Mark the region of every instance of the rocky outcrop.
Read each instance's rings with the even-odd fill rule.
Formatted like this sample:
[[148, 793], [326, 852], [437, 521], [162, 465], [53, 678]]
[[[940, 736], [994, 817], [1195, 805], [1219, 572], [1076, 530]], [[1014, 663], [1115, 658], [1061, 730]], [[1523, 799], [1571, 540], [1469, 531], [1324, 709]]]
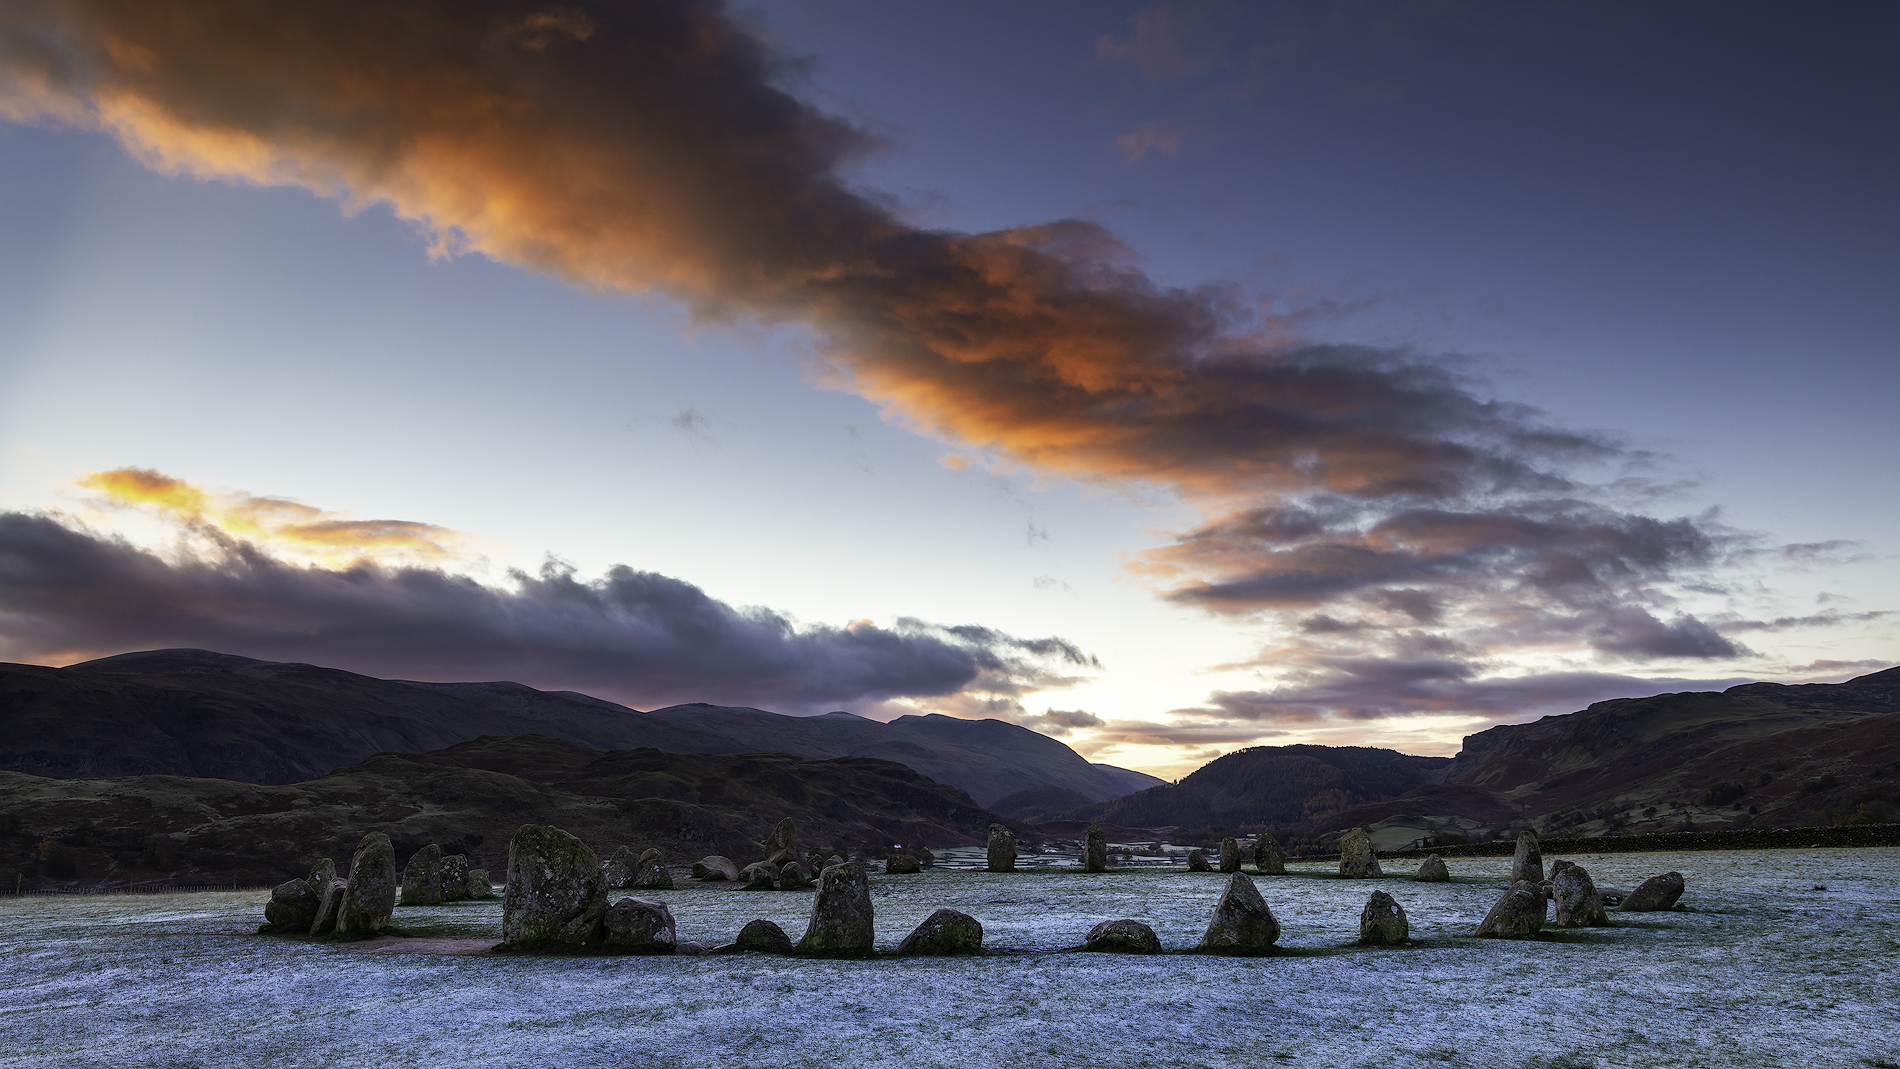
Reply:
[[1434, 854], [1427, 857], [1420, 865], [1413, 878], [1419, 882], [1449, 882], [1450, 874], [1447, 865], [1439, 855]]
[[493, 899], [495, 896], [488, 870], [484, 869], [469, 869], [466, 885], [468, 897], [472, 899]]
[[1241, 854], [1237, 840], [1231, 836], [1223, 839], [1219, 847], [1220, 871], [1225, 874], [1233, 874], [1240, 872], [1242, 861]]
[[678, 943], [674, 919], [665, 903], [653, 899], [626, 897], [606, 908], [602, 924], [602, 941], [607, 949], [622, 953], [641, 954], [670, 954], [676, 951]]
[[1083, 856], [1083, 870], [1089, 872], [1102, 872], [1106, 870], [1108, 862], [1105, 833], [1100, 824], [1091, 824], [1087, 830]]
[[956, 955], [981, 953], [983, 933], [982, 925], [973, 918], [956, 910], [944, 908], [935, 911], [900, 943], [897, 953], [908, 955]]
[[707, 882], [740, 879], [740, 870], [729, 858], [717, 855], [708, 855], [692, 865], [692, 874], [694, 878]]
[[1519, 835], [1512, 863], [1511, 878], [1514, 883], [1521, 881], [1540, 884], [1544, 881], [1545, 877], [1539, 841], [1534, 831], [1527, 829]]
[[1511, 888], [1503, 893], [1483, 920], [1475, 933], [1478, 937], [1523, 938], [1541, 930], [1545, 922], [1547, 911], [1547, 897], [1541, 885], [1527, 881], [1516, 881]]
[[444, 903], [465, 900], [470, 897], [468, 889], [469, 859], [465, 854], [445, 855], [441, 863], [441, 899]]
[[782, 928], [769, 920], [758, 919], [749, 922], [743, 927], [734, 942], [718, 949], [722, 952], [741, 952], [748, 951], [779, 954], [790, 954], [793, 950], [793, 944]]
[[1190, 848], [1187, 857], [1187, 867], [1190, 872], [1205, 872], [1212, 871], [1201, 848]]
[[900, 852], [887, 857], [885, 865], [885, 873], [893, 875], [902, 874], [918, 874], [922, 871], [920, 862], [914, 855], [908, 852]]
[[1081, 949], [1087, 951], [1118, 953], [1157, 954], [1163, 952], [1158, 938], [1150, 927], [1141, 921], [1130, 919], [1118, 919], [1099, 923], [1090, 930]]
[[1006, 826], [992, 823], [988, 832], [987, 870], [991, 872], [1016, 872], [1017, 842], [1015, 834]]
[[1623, 899], [1619, 909], [1625, 912], [1644, 912], [1668, 910], [1674, 907], [1685, 890], [1684, 880], [1680, 873], [1672, 871], [1661, 875], [1651, 877], [1640, 884]]
[[400, 904], [404, 906], [436, 906], [442, 903], [442, 854], [439, 845], [431, 843], [417, 850], [403, 870], [403, 874]]
[[1348, 831], [1342, 838], [1340, 846], [1339, 873], [1343, 876], [1354, 878], [1381, 878], [1383, 874], [1374, 850], [1369, 831], [1361, 826]]
[[555, 828], [531, 824], [522, 826], [510, 841], [508, 870], [504, 888], [503, 947], [515, 950], [568, 950], [595, 944], [602, 939], [602, 922], [608, 903], [598, 858], [579, 839]]
[[1383, 891], [1375, 891], [1370, 896], [1361, 914], [1359, 943], [1367, 945], [1381, 945], [1396, 946], [1409, 942], [1409, 923], [1403, 909], [1390, 895]]
[[670, 889], [675, 885], [671, 874], [665, 865], [663, 852], [657, 848], [649, 848], [641, 854], [636, 863], [632, 887], [644, 889]]
[[766, 861], [782, 866], [786, 861], [799, 861], [798, 834], [796, 822], [789, 817], [780, 821], [763, 844]]
[[272, 930], [302, 934], [308, 933], [320, 908], [321, 900], [312, 890], [305, 879], [294, 879], [274, 887], [265, 908], [265, 918]]
[[372, 937], [388, 925], [397, 899], [398, 879], [393, 847], [387, 834], [372, 832], [365, 835], [353, 855], [345, 892], [339, 905], [334, 931], [339, 937], [351, 939]]
[[873, 953], [874, 935], [873, 909], [867, 876], [861, 862], [830, 866], [821, 874], [806, 933], [797, 946], [798, 952], [818, 956], [856, 956]]
[[1605, 908], [1587, 870], [1574, 864], [1560, 861], [1553, 868], [1551, 895], [1554, 906], [1554, 922], [1556, 926], [1569, 928], [1607, 926], [1609, 922]]
[[309, 930], [311, 935], [323, 935], [332, 933], [335, 929], [337, 920], [346, 891], [346, 881], [333, 879], [320, 899], [319, 908]]
[[780, 871], [779, 866], [769, 862], [759, 862], [747, 866], [740, 872], [740, 877], [744, 884], [744, 889], [750, 891], [771, 891], [777, 889]]
[[1258, 838], [1254, 847], [1253, 858], [1256, 871], [1262, 875], [1286, 875], [1285, 855], [1279, 843], [1270, 835], [1263, 832]]
[[1250, 877], [1234, 871], [1214, 908], [1210, 921], [1198, 948], [1202, 952], [1235, 955], [1253, 955], [1269, 953], [1282, 932], [1281, 928]]

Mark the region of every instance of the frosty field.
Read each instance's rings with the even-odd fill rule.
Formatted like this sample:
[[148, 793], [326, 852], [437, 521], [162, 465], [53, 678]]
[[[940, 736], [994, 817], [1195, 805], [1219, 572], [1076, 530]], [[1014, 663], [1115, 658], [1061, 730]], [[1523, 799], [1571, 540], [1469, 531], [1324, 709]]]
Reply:
[[[1576, 856], [1600, 884], [1623, 888], [1670, 868], [1686, 875], [1685, 912], [1611, 916], [1616, 926], [1511, 943], [1467, 938], [1502, 888], [1509, 858], [1452, 859], [1454, 884], [1337, 880], [1318, 864], [1257, 881], [1284, 927], [1282, 956], [1230, 960], [1177, 953], [1147, 958], [1064, 953], [1098, 920], [1129, 916], [1150, 922], [1170, 950], [1194, 946], [1225, 877], [1174, 870], [999, 875], [958, 870], [872, 879], [881, 947], [890, 948], [939, 905], [977, 916], [995, 953], [978, 959], [814, 961], [766, 957], [526, 958], [355, 949], [255, 935], [266, 893], [6, 899], [0, 910], [0, 1066], [982, 1066], [1900, 1066], [1900, 849]], [[698, 885], [664, 893], [684, 939], [726, 943], [749, 918], [769, 917], [798, 938], [811, 896]], [[499, 940], [500, 902], [398, 909], [395, 924], [435, 939]], [[1375, 887], [1393, 894], [1409, 912], [1416, 948], [1355, 947], [1359, 909]]]

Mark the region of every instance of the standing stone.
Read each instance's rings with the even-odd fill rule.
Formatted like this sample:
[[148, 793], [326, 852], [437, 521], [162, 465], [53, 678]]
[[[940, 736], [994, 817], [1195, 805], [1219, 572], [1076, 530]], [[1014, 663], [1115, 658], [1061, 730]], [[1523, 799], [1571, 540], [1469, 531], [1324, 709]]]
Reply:
[[399, 884], [393, 848], [387, 834], [372, 831], [364, 836], [352, 858], [345, 893], [340, 904], [334, 930], [338, 936], [351, 939], [372, 937], [389, 923], [397, 897]]
[[1354, 878], [1383, 878], [1383, 873], [1374, 850], [1369, 831], [1363, 827], [1351, 829], [1341, 840], [1339, 870], [1341, 875]]
[[796, 948], [801, 953], [822, 956], [849, 956], [868, 955], [873, 952], [874, 936], [873, 911], [868, 880], [861, 862], [830, 866], [821, 874], [806, 933]]
[[1649, 879], [1641, 883], [1624, 898], [1620, 910], [1628, 912], [1643, 912], [1668, 910], [1674, 906], [1685, 890], [1685, 883], [1680, 873], [1672, 871]]
[[665, 865], [663, 852], [657, 848], [649, 848], [637, 858], [632, 886], [644, 889], [670, 889], [675, 885], [670, 872]]
[[956, 910], [944, 908], [935, 911], [900, 943], [896, 953], [907, 955], [953, 955], [981, 953], [983, 933], [982, 925], [973, 918]]
[[1421, 864], [1414, 877], [1415, 882], [1449, 882], [1450, 874], [1447, 865], [1439, 855], [1433, 854], [1428, 856]]
[[1201, 848], [1190, 848], [1187, 857], [1187, 867], [1190, 872], [1205, 872], [1212, 871]]
[[798, 833], [795, 821], [789, 817], [780, 821], [763, 845], [767, 861], [782, 866], [787, 860], [798, 861]]
[[442, 900], [442, 856], [440, 846], [432, 843], [421, 848], [413, 855], [404, 869], [400, 904], [404, 906], [431, 906], [440, 905]]
[[987, 870], [991, 872], [1016, 872], [1017, 842], [1015, 834], [1006, 826], [993, 823], [989, 827], [988, 838]]
[[465, 854], [445, 855], [442, 860], [441, 877], [441, 897], [443, 902], [461, 901], [470, 897], [467, 888], [469, 865], [469, 859]]
[[791, 940], [779, 925], [768, 920], [758, 919], [747, 923], [730, 946], [722, 949], [733, 951], [753, 951], [780, 954], [790, 954], [794, 949]]
[[1285, 854], [1275, 838], [1263, 831], [1257, 839], [1254, 848], [1254, 864], [1257, 872], [1262, 875], [1286, 875]]
[[[335, 866], [333, 861], [327, 857], [318, 859], [306, 880], [319, 905], [319, 913], [323, 904], [329, 897], [331, 888], [335, 881]], [[330, 922], [334, 925], [334, 912]]]
[[1383, 891], [1376, 891], [1371, 894], [1361, 914], [1359, 943], [1369, 945], [1382, 945], [1395, 946], [1403, 944], [1409, 940], [1409, 924], [1403, 909], [1390, 895]]
[[602, 922], [608, 903], [597, 856], [576, 837], [552, 827], [529, 824], [518, 829], [509, 845], [509, 864], [504, 889], [503, 946], [512, 949], [569, 949], [597, 943], [602, 939]]
[[322, 902], [304, 879], [293, 879], [275, 887], [265, 908], [265, 919], [274, 930], [308, 933]]
[[803, 867], [799, 862], [793, 861], [781, 866], [777, 889], [783, 891], [803, 890], [810, 886], [810, 880]]
[[1605, 909], [1592, 880], [1585, 869], [1572, 863], [1558, 862], [1551, 882], [1556, 926], [1569, 928], [1608, 926], [1609, 922]]
[[1083, 863], [1084, 870], [1090, 872], [1104, 872], [1107, 867], [1107, 847], [1104, 832], [1100, 824], [1093, 824], [1087, 829]]
[[737, 866], [728, 858], [718, 855], [711, 855], [701, 859], [692, 866], [692, 874], [694, 878], [704, 881], [737, 880], [741, 877]]
[[1222, 840], [1219, 850], [1220, 864], [1220, 871], [1225, 874], [1238, 873], [1241, 868], [1242, 860], [1237, 840], [1231, 836]]
[[1216, 905], [1199, 947], [1202, 952], [1236, 955], [1268, 954], [1281, 933], [1281, 929], [1251, 878], [1234, 871]]
[[1120, 919], [1101, 922], [1093, 927], [1087, 935], [1082, 949], [1088, 951], [1119, 953], [1160, 954], [1163, 948], [1151, 927], [1141, 921], [1130, 919]]
[[603, 941], [607, 948], [624, 953], [657, 954], [670, 954], [676, 951], [678, 943], [674, 919], [665, 903], [653, 899], [625, 897], [606, 909], [602, 923]]
[[922, 868], [927, 870], [933, 868], [936, 862], [935, 853], [923, 846], [917, 846], [912, 851]]
[[1524, 938], [1540, 930], [1545, 922], [1547, 910], [1547, 896], [1540, 885], [1527, 881], [1516, 881], [1497, 901], [1481, 923], [1475, 934], [1481, 936], [1508, 938]]
[[899, 852], [886, 859], [885, 874], [917, 874], [921, 872], [921, 866], [917, 858], [909, 852]]
[[329, 884], [325, 893], [321, 899], [319, 909], [309, 930], [311, 935], [322, 935], [332, 933], [335, 929], [347, 888], [347, 881], [333, 879]]
[[634, 885], [638, 862], [637, 858], [627, 846], [620, 846], [611, 858], [603, 863], [602, 870], [603, 885], [610, 890], [624, 889]]
[[489, 874], [486, 869], [472, 869], [468, 871], [467, 884], [467, 891], [469, 899], [491, 899], [495, 897]]
[[1543, 863], [1538, 838], [1533, 830], [1525, 829], [1518, 838], [1512, 862], [1512, 883], [1524, 881], [1540, 885], [1545, 879]]
[[762, 862], [749, 865], [740, 873], [745, 883], [745, 891], [767, 891], [776, 890], [780, 872], [779, 866], [770, 862]]

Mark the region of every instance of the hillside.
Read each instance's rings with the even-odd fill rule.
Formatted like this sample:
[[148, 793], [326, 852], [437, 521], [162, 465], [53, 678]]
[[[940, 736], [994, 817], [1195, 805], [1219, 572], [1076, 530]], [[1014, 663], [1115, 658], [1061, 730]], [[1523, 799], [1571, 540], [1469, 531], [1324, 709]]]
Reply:
[[153, 882], [274, 882], [304, 873], [316, 855], [344, 861], [365, 832], [385, 831], [396, 845], [399, 861], [431, 841], [498, 875], [505, 870], [508, 840], [522, 823], [547, 823], [574, 833], [603, 855], [620, 845], [663, 848], [677, 864], [714, 852], [745, 861], [758, 859], [758, 842], [785, 816], [798, 820], [803, 846], [886, 849], [893, 844], [958, 845], [980, 843], [997, 815], [976, 807], [966, 794], [889, 761], [854, 757], [807, 761], [787, 754], [677, 755], [650, 749], [604, 752], [541, 736], [481, 739], [420, 755], [386, 753], [306, 782], [277, 786], [165, 775], [102, 779], [53, 779], [0, 771], [0, 875], [10, 890], [19, 877], [27, 888]]

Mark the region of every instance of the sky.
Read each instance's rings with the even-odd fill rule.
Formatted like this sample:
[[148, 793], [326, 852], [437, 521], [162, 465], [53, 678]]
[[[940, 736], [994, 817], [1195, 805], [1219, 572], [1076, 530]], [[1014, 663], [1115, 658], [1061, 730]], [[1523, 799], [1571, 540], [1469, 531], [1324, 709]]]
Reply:
[[1837, 681], [1900, 662], [1900, 442], [1890, 411], [1900, 380], [1900, 72], [1888, 59], [1900, 20], [1891, 4], [1089, 3], [906, 5], [800, 0], [758, 6], [341, 1], [297, 11], [246, 0], [23, 0], [0, 15], [0, 659], [55, 665], [136, 649], [188, 645], [413, 679], [509, 679], [652, 707], [696, 700], [789, 711], [998, 716], [1059, 737], [1093, 759], [1174, 777], [1242, 745], [1321, 742], [1454, 754], [1465, 734], [1621, 697], [1759, 681]]

